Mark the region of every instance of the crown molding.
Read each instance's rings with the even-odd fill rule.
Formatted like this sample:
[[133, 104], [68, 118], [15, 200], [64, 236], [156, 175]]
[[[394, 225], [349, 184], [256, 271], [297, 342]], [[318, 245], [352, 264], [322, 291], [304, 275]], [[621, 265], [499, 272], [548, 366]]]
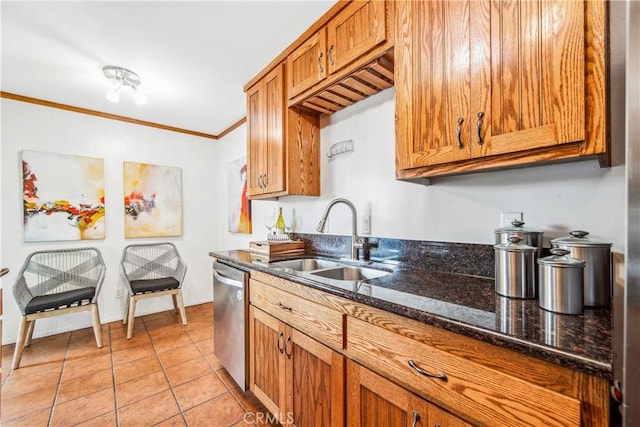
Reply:
[[79, 113], [144, 126], [205, 138], [216, 140], [220, 139], [246, 122], [246, 116], [230, 126], [218, 135], [209, 134], [200, 132], [161, 124], [103, 112], [54, 102], [26, 96], [0, 91], [0, 98], [4, 98], [27, 103]]

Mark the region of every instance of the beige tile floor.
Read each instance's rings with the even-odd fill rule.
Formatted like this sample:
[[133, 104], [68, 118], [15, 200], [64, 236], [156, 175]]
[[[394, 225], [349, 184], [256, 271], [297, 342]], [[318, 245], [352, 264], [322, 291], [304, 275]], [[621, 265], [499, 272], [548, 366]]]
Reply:
[[256, 422], [267, 419], [265, 407], [249, 392], [242, 392], [229, 376], [213, 353], [213, 303], [187, 307], [188, 325], [182, 326], [177, 315], [169, 311], [136, 318], [133, 339], [126, 340], [126, 328], [120, 321], [102, 325], [104, 347], [98, 350], [91, 328], [35, 339], [25, 351], [19, 370], [10, 370], [14, 346], [8, 345], [2, 348], [1, 424], [6, 427], [15, 426], [27, 427], [80, 425], [87, 426], [242, 426], [266, 423]]

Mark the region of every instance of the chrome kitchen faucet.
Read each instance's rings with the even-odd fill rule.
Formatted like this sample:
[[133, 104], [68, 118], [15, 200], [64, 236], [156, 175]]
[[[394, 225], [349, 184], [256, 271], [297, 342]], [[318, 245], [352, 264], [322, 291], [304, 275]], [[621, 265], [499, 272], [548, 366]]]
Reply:
[[351, 258], [354, 260], [359, 260], [359, 249], [363, 248], [363, 244], [357, 234], [357, 214], [355, 206], [349, 200], [342, 198], [336, 198], [329, 202], [319, 223], [316, 229], [318, 232], [323, 233], [328, 216], [331, 209], [335, 204], [342, 203], [346, 204], [351, 209], [352, 215], [352, 237]]

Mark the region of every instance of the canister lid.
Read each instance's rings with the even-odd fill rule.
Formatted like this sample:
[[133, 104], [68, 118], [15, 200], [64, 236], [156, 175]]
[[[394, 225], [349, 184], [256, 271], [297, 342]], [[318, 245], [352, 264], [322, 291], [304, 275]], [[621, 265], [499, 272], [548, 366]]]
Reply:
[[606, 247], [608, 248], [612, 246], [612, 244], [592, 239], [587, 237], [590, 232], [579, 230], [569, 232], [571, 236], [558, 238], [552, 240], [551, 243], [553, 245], [558, 245], [574, 247]]
[[525, 223], [519, 220], [513, 220], [510, 227], [502, 227], [495, 230], [495, 233], [497, 234], [526, 233], [542, 233], [542, 231], [535, 229], [523, 227]]
[[520, 243], [523, 239], [517, 236], [508, 236], [508, 243], [498, 244], [494, 246], [494, 249], [499, 250], [511, 252], [536, 252], [538, 248], [521, 243]]
[[570, 257], [567, 255], [571, 252], [567, 250], [559, 248], [554, 248], [549, 251], [553, 254], [543, 258], [541, 258], [536, 261], [540, 264], [553, 266], [560, 267], [567, 267], [576, 268], [583, 267], [586, 263], [582, 260]]

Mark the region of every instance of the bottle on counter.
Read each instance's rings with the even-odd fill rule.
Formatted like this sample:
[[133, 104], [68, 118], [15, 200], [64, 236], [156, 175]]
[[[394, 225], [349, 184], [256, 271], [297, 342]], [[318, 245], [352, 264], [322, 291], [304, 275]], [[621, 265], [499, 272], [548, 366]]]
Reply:
[[275, 227], [276, 229], [276, 234], [280, 234], [281, 235], [285, 233], [285, 222], [284, 220], [282, 207], [279, 207], [279, 213], [277, 218]]

